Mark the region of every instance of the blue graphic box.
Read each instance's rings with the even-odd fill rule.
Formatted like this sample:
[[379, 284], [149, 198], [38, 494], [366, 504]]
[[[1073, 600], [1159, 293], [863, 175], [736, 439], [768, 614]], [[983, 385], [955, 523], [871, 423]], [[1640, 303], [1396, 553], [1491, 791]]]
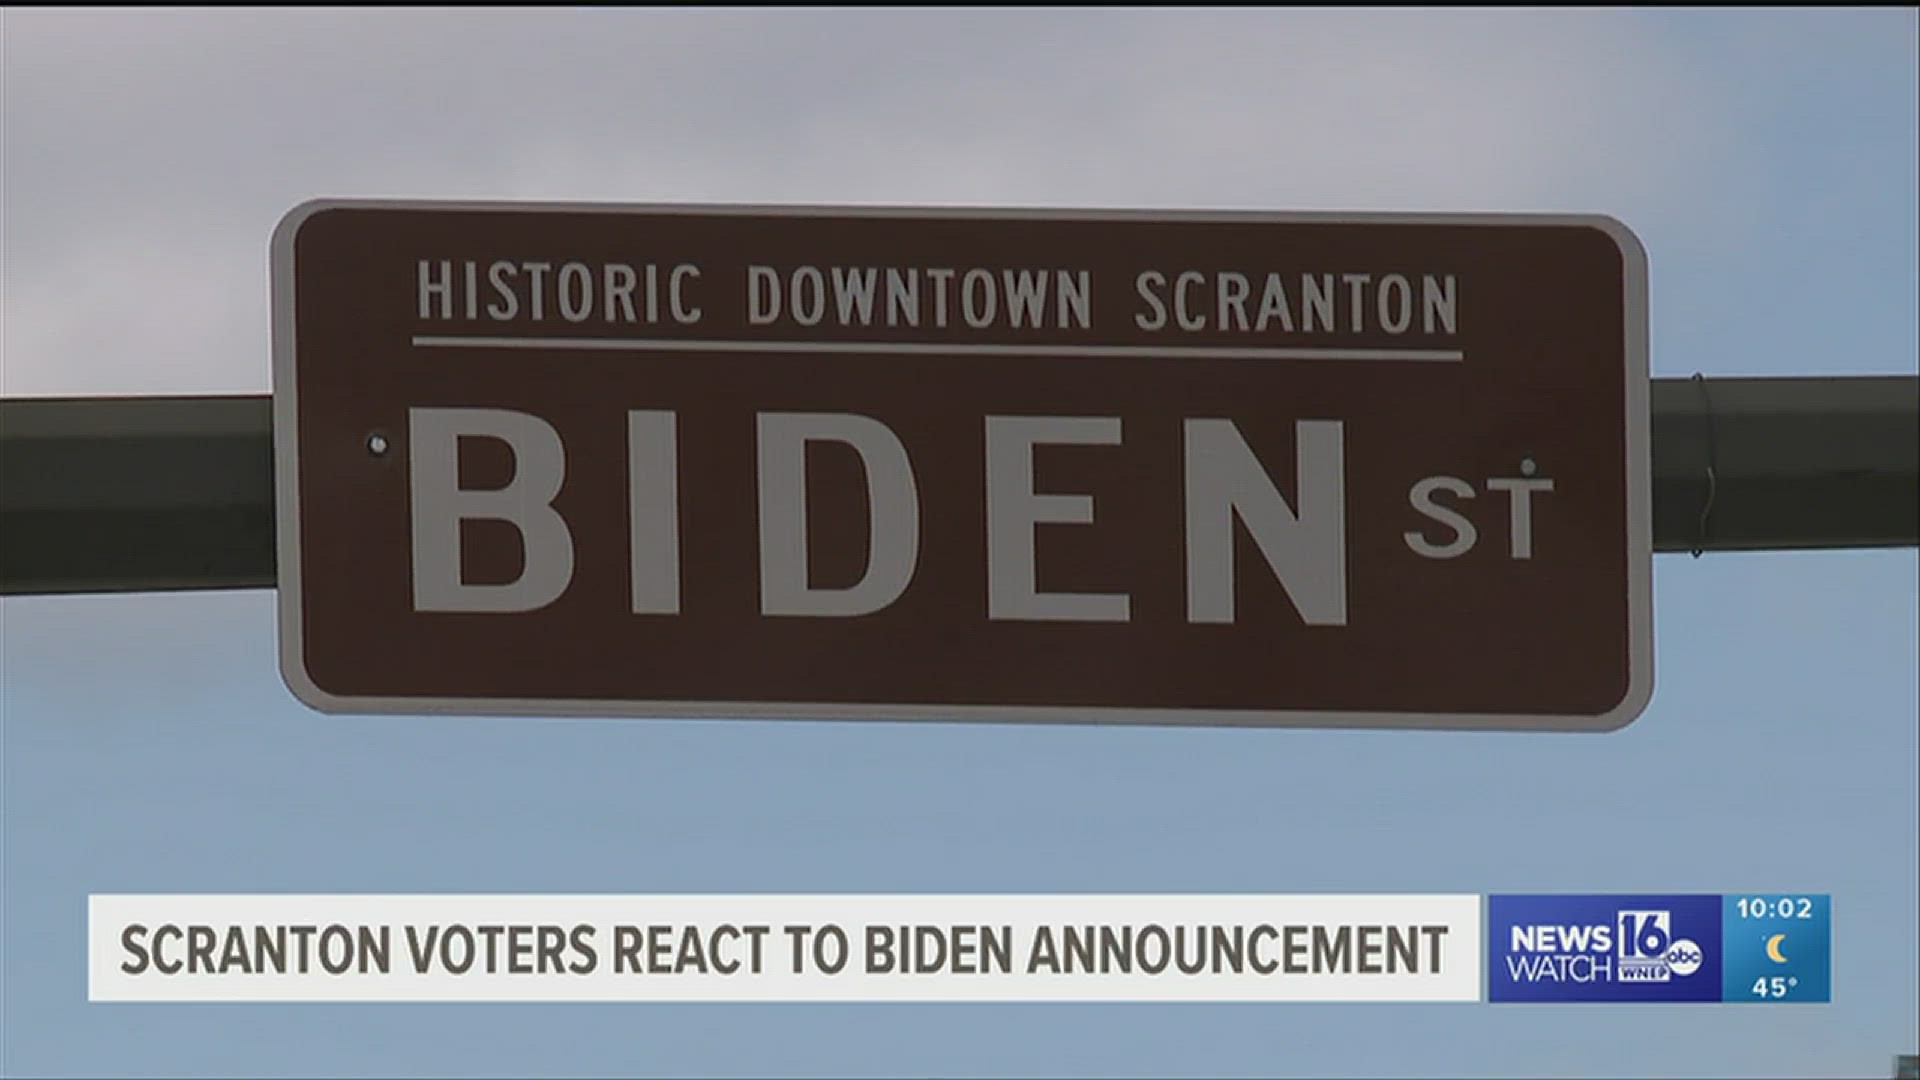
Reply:
[[1831, 897], [1827, 894], [1762, 894], [1727, 894], [1724, 898], [1724, 1000], [1730, 1002], [1781, 1003], [1828, 1003], [1831, 999]]
[[1492, 1002], [1717, 1002], [1722, 1000], [1722, 896], [1712, 895], [1491, 895], [1488, 910], [1488, 1000]]

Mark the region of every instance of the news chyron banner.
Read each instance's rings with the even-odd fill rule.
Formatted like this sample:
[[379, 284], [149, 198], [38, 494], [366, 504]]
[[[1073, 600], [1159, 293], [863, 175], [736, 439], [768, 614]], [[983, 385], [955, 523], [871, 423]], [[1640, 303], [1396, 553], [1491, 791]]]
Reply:
[[1617, 1002], [1621, 1003], [1778, 1002], [1826, 1003], [1831, 1000], [1831, 897], [1825, 894], [1754, 894], [1668, 895], [1493, 895], [1488, 904], [1489, 1000], [1495, 1002]]
[[89, 900], [89, 1000], [105, 1002], [1162, 1002], [1825, 1003], [1831, 1001], [1831, 898], [1824, 894], [1662, 895], [437, 895], [94, 895]]
[[90, 898], [90, 1001], [233, 1002], [1476, 1002], [1481, 997], [1482, 900], [1476, 895], [734, 895], [617, 896], [449, 895], [97, 895]]

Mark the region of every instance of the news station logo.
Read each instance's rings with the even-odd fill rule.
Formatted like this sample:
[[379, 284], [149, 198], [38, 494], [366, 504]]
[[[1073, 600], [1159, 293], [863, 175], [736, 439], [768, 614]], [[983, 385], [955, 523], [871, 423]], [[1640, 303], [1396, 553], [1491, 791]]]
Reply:
[[1489, 1000], [1523, 1002], [1716, 1002], [1722, 1000], [1721, 897], [1717, 895], [1642, 896], [1568, 895], [1490, 896], [1489, 901]]

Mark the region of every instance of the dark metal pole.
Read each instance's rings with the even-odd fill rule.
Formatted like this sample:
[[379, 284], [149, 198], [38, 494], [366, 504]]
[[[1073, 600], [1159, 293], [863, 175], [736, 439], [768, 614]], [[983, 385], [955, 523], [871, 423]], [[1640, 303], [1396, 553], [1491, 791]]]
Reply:
[[[0, 595], [272, 587], [275, 580], [273, 473], [269, 398], [258, 396], [0, 400]], [[1662, 552], [1910, 547], [1920, 543], [1920, 378], [1891, 377], [1659, 379], [1652, 392], [1654, 540]]]

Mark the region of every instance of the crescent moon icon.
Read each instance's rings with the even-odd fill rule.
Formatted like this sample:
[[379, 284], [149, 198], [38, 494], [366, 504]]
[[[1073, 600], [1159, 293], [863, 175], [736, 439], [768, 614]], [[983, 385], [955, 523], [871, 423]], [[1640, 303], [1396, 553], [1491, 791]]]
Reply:
[[1783, 933], [1778, 933], [1767, 939], [1766, 950], [1769, 959], [1776, 963], [1785, 964], [1789, 960], [1780, 950], [1780, 944], [1788, 936]]

